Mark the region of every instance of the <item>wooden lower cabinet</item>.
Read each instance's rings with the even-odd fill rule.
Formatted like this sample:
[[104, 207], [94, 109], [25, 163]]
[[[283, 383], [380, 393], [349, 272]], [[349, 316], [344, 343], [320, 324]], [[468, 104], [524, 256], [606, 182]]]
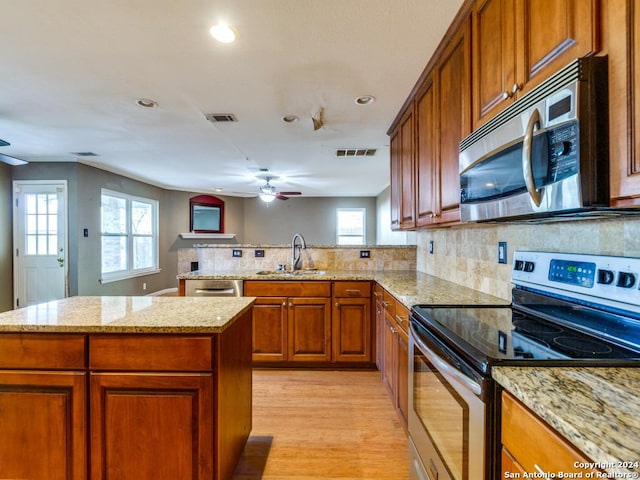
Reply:
[[549, 426], [535, 414], [506, 391], [502, 391], [502, 401], [501, 440], [502, 444], [501, 461], [501, 478], [515, 478], [512, 473], [534, 472], [541, 475], [545, 473], [557, 475], [561, 472], [568, 474], [584, 474], [588, 472], [595, 474], [600, 470], [574, 468], [575, 463], [586, 464], [594, 463], [578, 450], [556, 431]]
[[372, 363], [371, 300], [371, 282], [367, 281], [255, 281], [251, 280], [244, 283], [244, 294], [257, 297], [253, 310], [252, 328], [253, 334], [252, 356], [254, 364], [268, 365], [319, 364], [363, 365]]
[[288, 310], [287, 314], [288, 324], [288, 360], [295, 362], [331, 362], [331, 298], [289, 298], [288, 303]]
[[214, 410], [213, 374], [140, 374], [120, 373], [91, 373], [90, 388], [91, 430], [92, 434], [91, 451], [91, 478], [112, 480], [138, 478], [165, 480], [179, 479], [195, 479], [202, 480], [214, 478], [213, 414]]
[[253, 343], [252, 352], [252, 357], [254, 362], [283, 362], [287, 360], [288, 342], [288, 323], [287, 325], [288, 299], [285, 297], [260, 297], [255, 300], [253, 311], [252, 330]]
[[86, 374], [82, 372], [30, 371], [0, 371], [0, 479], [23, 479], [78, 480], [87, 478]]

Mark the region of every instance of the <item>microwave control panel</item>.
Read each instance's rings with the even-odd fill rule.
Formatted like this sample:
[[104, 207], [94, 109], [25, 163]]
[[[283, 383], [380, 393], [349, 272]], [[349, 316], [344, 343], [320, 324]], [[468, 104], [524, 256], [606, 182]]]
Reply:
[[577, 174], [579, 170], [579, 127], [577, 121], [572, 121], [556, 127], [547, 131], [548, 138], [549, 158], [549, 181], [552, 183]]

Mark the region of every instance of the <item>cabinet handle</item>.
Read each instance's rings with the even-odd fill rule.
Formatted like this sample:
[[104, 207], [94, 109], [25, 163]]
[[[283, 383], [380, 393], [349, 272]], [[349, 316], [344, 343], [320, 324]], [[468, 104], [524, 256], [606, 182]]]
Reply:
[[385, 308], [389, 307], [390, 303], [391, 302], [383, 301], [382, 303], [384, 308], [387, 309]]
[[346, 289], [345, 292], [346, 293], [350, 296], [359, 296], [360, 294], [360, 290], [358, 289]]
[[517, 82], [513, 84], [512, 89], [512, 94], [514, 94], [518, 91], [522, 90], [523, 86], [523, 84], [521, 83], [517, 83]]
[[401, 324], [405, 321], [404, 320], [401, 316], [395, 315], [396, 320]]
[[534, 464], [534, 467], [539, 473], [547, 475], [546, 474], [546, 473], [541, 467], [536, 464]]
[[506, 100], [513, 97], [514, 95], [514, 93], [508, 91], [504, 91], [502, 95], [502, 99], [505, 100]]
[[377, 298], [381, 296], [381, 294], [377, 292], [374, 292], [373, 295]]

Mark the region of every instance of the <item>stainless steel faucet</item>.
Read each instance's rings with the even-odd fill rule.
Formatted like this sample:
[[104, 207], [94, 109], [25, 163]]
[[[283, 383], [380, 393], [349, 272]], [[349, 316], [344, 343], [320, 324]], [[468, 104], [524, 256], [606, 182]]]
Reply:
[[[306, 243], [303, 237], [300, 233], [294, 233], [291, 244], [291, 271], [295, 271], [298, 267], [298, 263], [300, 262], [301, 258], [301, 249], [306, 249]], [[295, 243], [299, 239], [300, 244]]]

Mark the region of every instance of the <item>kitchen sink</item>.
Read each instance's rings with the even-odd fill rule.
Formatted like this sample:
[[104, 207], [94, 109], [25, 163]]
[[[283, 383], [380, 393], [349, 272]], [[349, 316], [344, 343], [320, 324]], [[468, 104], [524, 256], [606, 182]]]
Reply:
[[257, 275], [285, 275], [289, 276], [310, 275], [322, 275], [326, 272], [322, 270], [306, 269], [301, 270], [290, 271], [276, 270], [265, 270], [256, 272]]

